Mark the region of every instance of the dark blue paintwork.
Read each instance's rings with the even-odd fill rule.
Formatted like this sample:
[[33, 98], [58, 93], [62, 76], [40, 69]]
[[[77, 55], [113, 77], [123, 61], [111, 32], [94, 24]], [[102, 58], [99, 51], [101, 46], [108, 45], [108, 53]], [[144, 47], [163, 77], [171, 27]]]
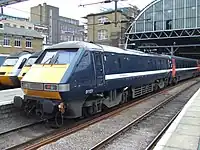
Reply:
[[[86, 94], [86, 90], [92, 89], [94, 91], [91, 93], [101, 93], [115, 89], [122, 88], [127, 86], [138, 87], [148, 84], [153, 83], [156, 79], [166, 78], [171, 79], [171, 72], [161, 73], [156, 74], [152, 75], [144, 75], [136, 77], [129, 77], [117, 79], [107, 80], [105, 82], [105, 75], [135, 72], [140, 72], [160, 70], [166, 70], [172, 68], [171, 63], [171, 56], [159, 55], [139, 56], [139, 55], [115, 53], [111, 52], [102, 52], [90, 49], [82, 49], [78, 51], [78, 52], [74, 61], [66, 72], [62, 80], [62, 83], [70, 83], [70, 92], [61, 93], [61, 96], [67, 100], [84, 100], [90, 93]], [[197, 60], [189, 59], [178, 57], [173, 57], [176, 61], [176, 65], [177, 69], [180, 68], [197, 67]], [[188, 71], [177, 71], [177, 76], [181, 79], [192, 77], [192, 73], [197, 70], [190, 70]], [[99, 75], [97, 69], [97, 61], [93, 59], [95, 59], [94, 53], [100, 53], [101, 58], [103, 62], [100, 62], [100, 68], [103, 69], [101, 74]], [[101, 79], [97, 80], [97, 76], [103, 75]], [[103, 83], [98, 86], [101, 82]]]

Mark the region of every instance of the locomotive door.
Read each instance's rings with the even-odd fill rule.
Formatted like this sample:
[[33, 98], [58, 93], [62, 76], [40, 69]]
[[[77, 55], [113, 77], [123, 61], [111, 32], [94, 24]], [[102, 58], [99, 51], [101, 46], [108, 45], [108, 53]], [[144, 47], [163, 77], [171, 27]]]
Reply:
[[94, 65], [96, 80], [96, 85], [99, 86], [103, 85], [105, 81], [104, 76], [104, 70], [103, 61], [102, 54], [101, 52], [97, 52], [97, 51], [93, 53], [94, 61]]

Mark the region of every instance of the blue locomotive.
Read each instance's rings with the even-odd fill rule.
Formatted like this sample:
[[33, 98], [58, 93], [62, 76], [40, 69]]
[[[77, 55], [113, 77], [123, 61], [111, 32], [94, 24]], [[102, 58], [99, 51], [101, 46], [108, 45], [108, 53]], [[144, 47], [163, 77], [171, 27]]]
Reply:
[[29, 71], [23, 78], [21, 82], [21, 87], [25, 94], [23, 98], [19, 97], [14, 97], [14, 103], [16, 107], [23, 108], [25, 112], [29, 113], [32, 112], [43, 117], [46, 116], [54, 116], [56, 119], [61, 116], [61, 118], [74, 118], [91, 115], [102, 111], [103, 108], [110, 108], [142, 95], [146, 94], [153, 91], [164, 88], [170, 84], [175, 84], [181, 80], [197, 76], [199, 75], [199, 64], [198, 60], [178, 57], [173, 57], [166, 55], [149, 54], [132, 50], [126, 50], [115, 47], [77, 41], [70, 41], [57, 44], [47, 48], [43, 51]]

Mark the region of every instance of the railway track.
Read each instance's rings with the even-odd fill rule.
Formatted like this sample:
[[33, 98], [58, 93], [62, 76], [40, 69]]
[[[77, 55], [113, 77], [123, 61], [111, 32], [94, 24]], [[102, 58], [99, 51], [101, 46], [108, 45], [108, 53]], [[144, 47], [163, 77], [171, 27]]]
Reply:
[[32, 127], [32, 126], [40, 124], [44, 122], [45, 121], [39, 121], [34, 123], [33, 123], [21, 126], [10, 130], [4, 132], [0, 132], [0, 138], [7, 134], [12, 133], [10, 132], [14, 132], [27, 128]]
[[[122, 128], [100, 142], [91, 148], [91, 150], [108, 149], [120, 149], [126, 147], [126, 148], [135, 149], [143, 149], [148, 150], [152, 149], [158, 140], [163, 134], [173, 121], [187, 102], [188, 98], [181, 101], [179, 97], [184, 93], [189, 92], [189, 90], [199, 82], [193, 84], [189, 87], [178, 93], [168, 98], [164, 101], [154, 107], [128, 124], [123, 127]], [[165, 124], [159, 127], [159, 133], [157, 129], [150, 128], [152, 129], [150, 135], [144, 135], [144, 130], [140, 128], [142, 127], [146, 124], [148, 124], [148, 126], [157, 127], [161, 118], [164, 123]], [[123, 147], [119, 146], [123, 144]], [[136, 136], [137, 134], [137, 138], [135, 138]]]
[[[48, 144], [57, 140], [63, 137], [71, 134], [86, 128], [91, 125], [101, 121], [120, 113], [121, 112], [129, 108], [146, 101], [153, 97], [157, 97], [155, 96], [159, 94], [165, 93], [165, 92], [180, 86], [189, 81], [185, 81], [173, 87], [170, 87], [164, 90], [152, 95], [148, 96], [144, 98], [144, 97], [139, 100], [135, 102], [131, 102], [117, 109], [114, 108], [113, 111], [110, 112], [106, 114], [100, 114], [96, 115], [91, 118], [84, 119], [80, 121], [73, 123], [69, 126], [62, 128], [58, 130], [52, 130], [54, 131], [47, 133], [49, 134], [44, 134], [35, 138], [29, 140], [20, 144], [19, 144], [9, 148], [12, 149], [26, 149], [31, 150], [36, 149], [44, 145]], [[173, 98], [174, 97], [178, 95], [177, 93]], [[166, 99], [165, 104], [167, 101]], [[172, 98], [172, 97], [170, 98], [171, 100]], [[195, 83], [197, 83], [196, 81]], [[164, 102], [163, 103], [164, 105]]]
[[[6, 149], [12, 146], [21, 142], [20, 135], [24, 136], [24, 134], [28, 134], [32, 133], [34, 136], [34, 130], [32, 129], [36, 128], [40, 128], [44, 122], [44, 120], [40, 120], [42, 121], [36, 121], [38, 122], [31, 123], [17, 127], [6, 131], [0, 132], [0, 149]], [[28, 139], [28, 136], [27, 137]]]

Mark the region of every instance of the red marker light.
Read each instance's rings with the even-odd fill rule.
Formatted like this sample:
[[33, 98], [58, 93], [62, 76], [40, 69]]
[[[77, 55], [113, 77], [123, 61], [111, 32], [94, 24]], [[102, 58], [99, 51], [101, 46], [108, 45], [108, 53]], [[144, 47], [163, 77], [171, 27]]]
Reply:
[[47, 89], [51, 89], [51, 85], [45, 85], [46, 90]]

